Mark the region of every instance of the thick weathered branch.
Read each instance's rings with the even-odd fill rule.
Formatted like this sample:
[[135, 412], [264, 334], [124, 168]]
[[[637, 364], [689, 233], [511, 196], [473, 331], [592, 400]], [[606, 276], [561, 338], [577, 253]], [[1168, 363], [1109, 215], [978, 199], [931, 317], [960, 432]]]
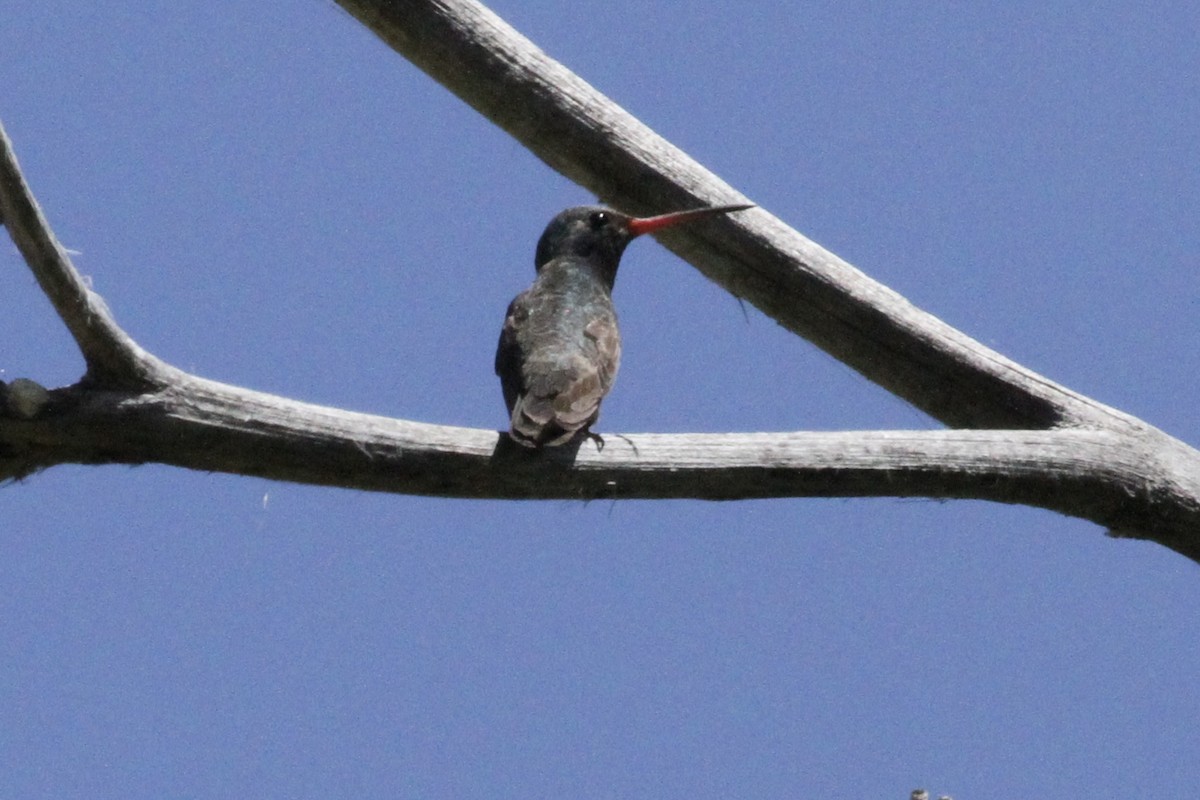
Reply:
[[662, 499], [679, 498], [726, 500], [780, 497], [912, 496], [981, 499], [1037, 506], [1083, 517], [1120, 532], [1153, 524], [1157, 541], [1200, 559], [1195, 536], [1200, 510], [1192, 500], [1200, 484], [1194, 452], [1167, 440], [1143, 446], [1123, 434], [1096, 430], [1022, 431], [1000, 430], [879, 431], [606, 436], [602, 449], [586, 439], [576, 448], [558, 448], [536, 453], [511, 443], [503, 433], [398, 420], [310, 405], [182, 374], [170, 386], [154, 392], [104, 391], [80, 386], [57, 390], [36, 419], [0, 421], [0, 451], [9, 465], [20, 464], [25, 472], [57, 463], [164, 463], [189, 468], [359, 489], [468, 498]]
[[[879, 384], [952, 427], [1039, 428], [1069, 425], [1126, 425], [1129, 417], [1069, 390], [1009, 360], [931, 316], [762, 210], [754, 210], [690, 230], [681, 228], [661, 234], [660, 241], [720, 285]], [[339, 4], [374, 31], [385, 42], [507, 132], [553, 168], [615, 206], [633, 212], [656, 212], [701, 204], [746, 202], [746, 198], [557, 62], [475, 0], [338, 0]]]

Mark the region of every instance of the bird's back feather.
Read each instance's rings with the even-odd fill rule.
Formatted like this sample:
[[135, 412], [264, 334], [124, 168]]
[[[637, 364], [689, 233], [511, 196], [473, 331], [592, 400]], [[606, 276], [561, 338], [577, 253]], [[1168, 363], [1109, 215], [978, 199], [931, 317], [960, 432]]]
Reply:
[[550, 264], [543, 269], [532, 287], [516, 297], [510, 304], [498, 345], [495, 366], [510, 414], [511, 435], [518, 443], [531, 447], [552, 446], [566, 443], [590, 427], [598, 419], [600, 403], [611, 388], [619, 366], [621, 346], [617, 322], [607, 287], [575, 264]]

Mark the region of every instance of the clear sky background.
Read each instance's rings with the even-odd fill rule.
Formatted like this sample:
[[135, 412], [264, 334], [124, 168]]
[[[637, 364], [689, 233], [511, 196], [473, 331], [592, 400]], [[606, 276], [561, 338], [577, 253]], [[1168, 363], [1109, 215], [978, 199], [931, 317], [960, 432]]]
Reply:
[[[906, 798], [914, 786], [966, 798], [1191, 797], [1200, 785], [1200, 567], [1156, 545], [1107, 539], [1095, 525], [1024, 507], [906, 500], [706, 502], [477, 502], [369, 494], [146, 466], [54, 469], [0, 491], [0, 795], [16, 798], [796, 798]], [[550, 53], [771, 212], [934, 314], [1035, 370], [1197, 444], [1197, 263], [1200, 246], [1200, 14], [1194, 3], [560, 2], [500, 0], [491, 7]], [[203, 376], [313, 402], [417, 420], [500, 429], [506, 418], [491, 359], [506, 303], [532, 279], [535, 239], [557, 210], [592, 201], [326, 1], [87, 3], [47, 0], [5, 6], [0, 27], [0, 114], [51, 224], [121, 323], [152, 353]], [[938, 427], [936, 423], [716, 288], [650, 239], [628, 249], [615, 292], [626, 342], [620, 380], [603, 408], [602, 431], [752, 431]], [[83, 362], [7, 238], [0, 242], [0, 378], [70, 384]]]

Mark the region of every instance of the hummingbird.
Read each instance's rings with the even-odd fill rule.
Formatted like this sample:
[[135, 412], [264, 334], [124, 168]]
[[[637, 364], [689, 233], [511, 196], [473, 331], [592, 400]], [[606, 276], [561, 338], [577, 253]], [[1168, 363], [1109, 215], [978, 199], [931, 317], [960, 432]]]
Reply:
[[510, 417], [510, 437], [519, 444], [531, 448], [563, 445], [587, 433], [598, 418], [601, 401], [613, 386], [620, 362], [621, 340], [611, 295], [621, 256], [629, 242], [638, 236], [697, 219], [748, 209], [753, 205], [731, 205], [687, 210], [639, 219], [602, 206], [583, 206], [566, 209], [552, 219], [538, 242], [535, 254], [536, 277], [531, 286], [514, 298], [507, 310], [494, 362]]

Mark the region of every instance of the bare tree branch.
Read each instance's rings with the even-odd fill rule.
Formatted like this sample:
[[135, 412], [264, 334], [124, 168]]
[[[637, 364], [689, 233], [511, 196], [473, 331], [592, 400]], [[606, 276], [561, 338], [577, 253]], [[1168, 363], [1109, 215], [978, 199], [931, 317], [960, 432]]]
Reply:
[[[0, 384], [0, 479], [16, 478], [59, 463], [158, 463], [324, 485], [454, 497], [527, 498], [676, 498], [739, 499], [792, 496], [914, 496], [981, 499], [1038, 506], [1094, 521], [1121, 535], [1149, 538], [1200, 562], [1200, 453], [1142, 422], [1053, 383], [973, 341], [759, 210], [662, 237], [667, 244], [723, 286], [929, 413], [952, 425], [999, 430], [898, 431], [695, 435], [608, 435], [602, 450], [590, 443], [533, 453], [511, 444], [503, 433], [395, 420], [320, 407], [205, 380], [171, 367], [142, 350], [119, 328], [58, 245], [20, 172], [7, 137], [0, 128], [0, 215], [86, 357], [89, 371], [78, 384], [46, 393], [30, 381]], [[637, 213], [744, 198], [535, 48], [483, 7], [464, 0], [339, 0], [376, 32], [559, 170], [626, 210]]]
[[6, 130], [0, 125], [0, 217], [33, 273], [80, 348], [88, 368], [88, 380], [95, 383], [132, 386], [153, 384], [162, 364], [141, 349], [115, 322], [102, 299], [89, 289], [86, 282], [74, 268], [68, 256], [49, 227], [22, 174]]
[[[1153, 526], [1155, 539], [1194, 558], [1200, 557], [1194, 536], [1200, 509], [1180, 499], [1193, 495], [1198, 485], [1194, 453], [1185, 448], [1146, 447], [1130, 436], [1102, 430], [1026, 431], [878, 431], [607, 436], [602, 449], [585, 439], [577, 446], [535, 452], [511, 443], [503, 433], [398, 420], [312, 405], [181, 374], [169, 386], [155, 392], [105, 391], [77, 386], [53, 391], [48, 406], [33, 420], [0, 420], [0, 464], [21, 464], [26, 472], [55, 463], [164, 463], [188, 468], [358, 489], [466, 498], [543, 499], [648, 499], [681, 498], [728, 500], [780, 497], [859, 497], [870, 496], [970, 498], [1031, 505], [1083, 517], [1120, 532]], [[1179, 481], [1179, 461], [1188, 464], [1186, 484]]]
[[[752, 210], [698, 229], [665, 231], [659, 240], [715, 282], [874, 381], [948, 425], [956, 427], [1037, 428], [1067, 425], [1128, 424], [1130, 418], [1026, 369], [921, 310], [764, 211]], [[550, 166], [622, 210], [646, 214], [696, 205], [747, 202], [747, 198], [608, 99], [474, 0], [337, 0], [341, 6], [373, 30], [383, 41], [511, 135]]]

